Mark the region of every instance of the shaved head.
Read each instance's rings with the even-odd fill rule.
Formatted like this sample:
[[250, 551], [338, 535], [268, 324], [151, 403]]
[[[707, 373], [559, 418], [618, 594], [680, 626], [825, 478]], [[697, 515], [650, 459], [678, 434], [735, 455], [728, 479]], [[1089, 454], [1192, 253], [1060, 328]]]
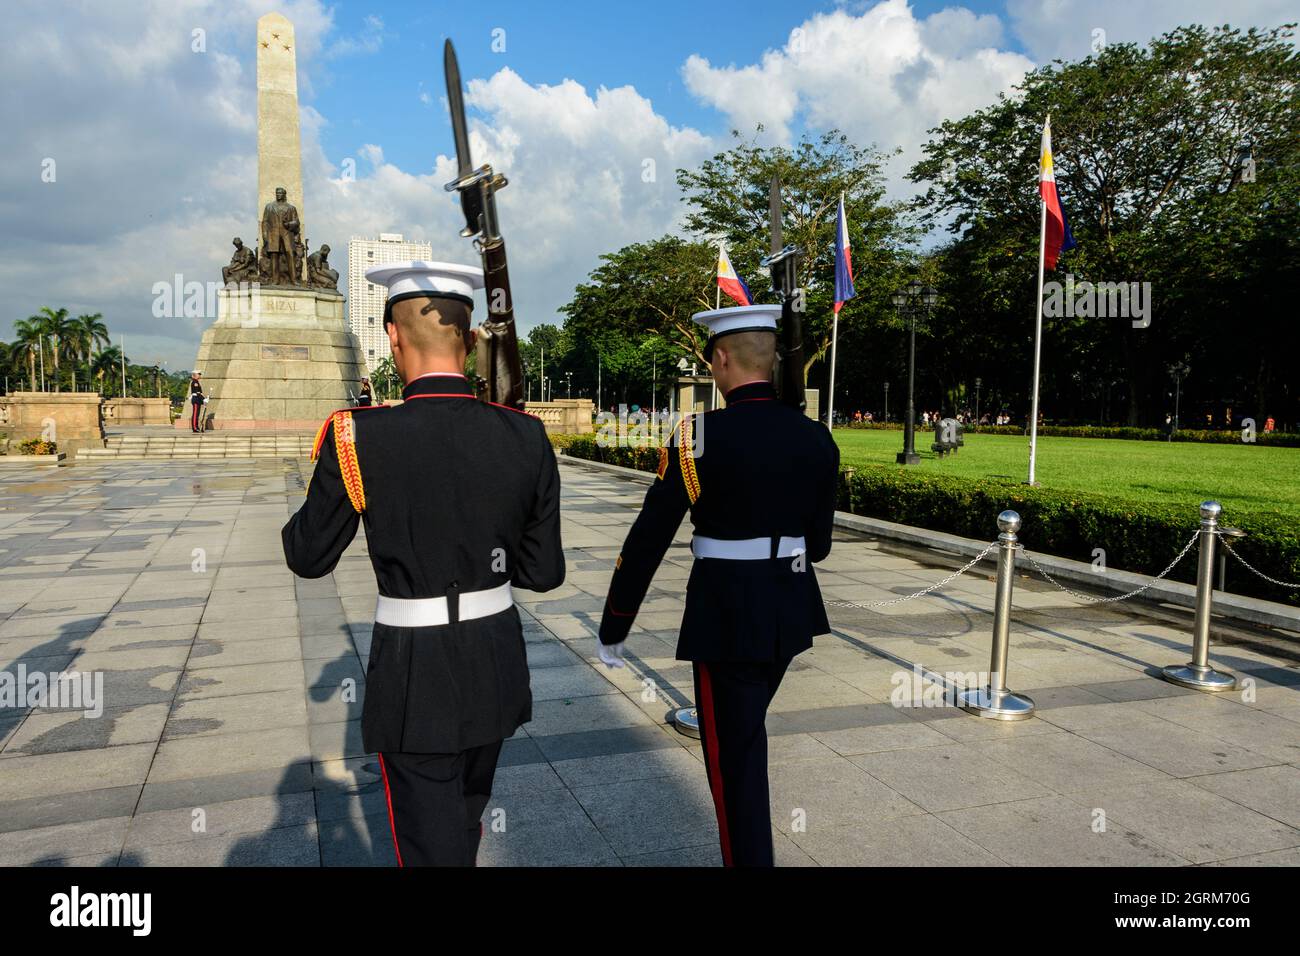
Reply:
[[394, 359], [399, 374], [404, 380], [434, 370], [463, 372], [469, 350], [473, 347], [475, 335], [471, 325], [471, 307], [457, 300], [443, 297], [432, 298], [417, 296], [390, 303], [387, 330]]
[[758, 331], [737, 332], [718, 339], [714, 346], [715, 353], [721, 351], [727, 354], [729, 363], [735, 366], [737, 370], [758, 377], [770, 377], [774, 366], [776, 351], [776, 336], [774, 332]]
[[456, 351], [467, 352], [464, 339], [470, 330], [470, 308], [464, 304], [453, 299], [416, 297], [402, 300], [392, 305], [391, 315], [407, 348], [414, 352], [452, 356]]

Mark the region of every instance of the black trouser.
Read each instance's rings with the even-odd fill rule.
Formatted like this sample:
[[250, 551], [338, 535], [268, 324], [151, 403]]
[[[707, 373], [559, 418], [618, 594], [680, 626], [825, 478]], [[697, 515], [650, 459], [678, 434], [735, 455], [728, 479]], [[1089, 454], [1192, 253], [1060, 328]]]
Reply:
[[708, 778], [718, 818], [720, 841], [724, 866], [772, 866], [774, 862], [767, 770], [767, 743], [765, 725], [766, 712], [790, 663], [789, 659], [775, 662], [694, 663], [696, 702]]
[[380, 762], [398, 866], [474, 866], [482, 831], [480, 819], [488, 803], [502, 742], [498, 741], [453, 754], [424, 754], [394, 753], [380, 754]]
[[191, 426], [193, 431], [200, 431], [200, 414], [202, 406], [202, 401], [191, 401], [192, 409]]

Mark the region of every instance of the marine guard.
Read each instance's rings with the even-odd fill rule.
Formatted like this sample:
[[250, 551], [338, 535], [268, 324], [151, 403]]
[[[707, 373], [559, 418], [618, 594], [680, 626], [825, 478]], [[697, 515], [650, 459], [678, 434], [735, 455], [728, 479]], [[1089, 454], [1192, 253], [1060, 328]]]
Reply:
[[708, 778], [718, 819], [724, 865], [773, 866], [767, 769], [766, 712], [793, 657], [812, 646], [813, 636], [830, 630], [812, 565], [830, 554], [839, 452], [827, 429], [779, 400], [773, 382], [779, 304], [710, 310], [694, 317], [711, 331], [704, 353], [727, 404], [723, 409], [684, 418], [661, 453], [657, 474], [617, 559], [601, 621], [597, 652], [608, 667], [622, 666], [623, 647], [653, 577], [686, 512], [692, 514], [694, 562], [687, 587], [676, 658], [693, 662], [696, 702]]
[[201, 411], [207, 400], [202, 388], [201, 379], [202, 373], [199, 369], [191, 372], [191, 379], [189, 385], [189, 401], [191, 405], [191, 428], [193, 433], [200, 433], [202, 430]]
[[282, 530], [285, 559], [295, 574], [312, 579], [331, 573], [362, 522], [379, 590], [361, 721], [364, 747], [379, 756], [398, 865], [474, 865], [502, 742], [531, 718], [531, 696], [522, 627], [511, 588], [547, 591], [564, 582], [565, 564], [560, 535], [559, 478], [554, 453], [539, 418], [478, 399], [462, 371], [475, 338], [470, 322], [473, 292], [485, 285], [478, 267], [416, 261], [370, 268], [366, 279], [390, 288], [384, 319], [396, 369], [404, 384], [402, 405], [340, 410], [327, 420], [316, 440], [316, 467], [304, 505]]

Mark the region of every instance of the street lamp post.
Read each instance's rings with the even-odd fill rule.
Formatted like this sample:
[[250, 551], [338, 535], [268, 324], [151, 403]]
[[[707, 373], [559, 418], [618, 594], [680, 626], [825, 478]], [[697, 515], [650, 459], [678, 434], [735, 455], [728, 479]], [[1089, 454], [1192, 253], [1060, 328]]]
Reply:
[[889, 411], [888, 400], [890, 384], [887, 380], [883, 383], [884, 391], [884, 420], [887, 424], [889, 420]]
[[938, 291], [913, 280], [904, 290], [893, 295], [892, 301], [900, 315], [906, 315], [910, 321], [909, 345], [908, 386], [907, 405], [904, 424], [904, 449], [895, 457], [898, 464], [913, 465], [920, 463], [920, 458], [915, 449], [914, 381], [915, 377], [915, 331], [917, 314], [923, 307], [928, 317], [937, 299]]
[[1186, 360], [1173, 363], [1169, 370], [1175, 381], [1175, 409], [1171, 434], [1176, 433], [1180, 426], [1180, 409], [1181, 379], [1190, 374], [1190, 367]]
[[974, 427], [977, 432], [980, 420], [979, 408], [980, 410], [980, 391], [982, 384], [982, 377], [975, 377], [976, 397], [975, 418]]

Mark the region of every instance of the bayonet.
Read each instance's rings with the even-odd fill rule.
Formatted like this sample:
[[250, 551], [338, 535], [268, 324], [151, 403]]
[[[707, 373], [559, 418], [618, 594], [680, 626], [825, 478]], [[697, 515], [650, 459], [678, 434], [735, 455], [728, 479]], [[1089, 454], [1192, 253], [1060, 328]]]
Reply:
[[450, 114], [457, 157], [458, 177], [444, 189], [458, 192], [466, 224], [460, 235], [473, 239], [482, 258], [489, 315], [479, 329], [476, 367], [483, 397], [494, 403], [522, 409], [524, 404], [522, 372], [504, 242], [500, 232], [495, 199], [496, 192], [507, 185], [507, 179], [486, 164], [474, 168], [471, 157], [460, 73], [453, 45], [448, 38], [444, 48], [444, 66]]

